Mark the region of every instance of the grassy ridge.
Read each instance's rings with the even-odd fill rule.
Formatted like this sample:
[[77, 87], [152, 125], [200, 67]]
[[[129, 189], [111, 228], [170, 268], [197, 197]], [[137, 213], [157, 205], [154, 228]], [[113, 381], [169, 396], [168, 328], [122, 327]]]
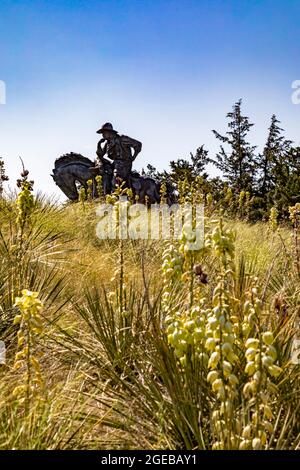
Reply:
[[[272, 230], [270, 225], [262, 223], [251, 225], [238, 220], [220, 221], [218, 214], [211, 214], [206, 223], [206, 247], [192, 256], [184, 251], [184, 239], [171, 245], [155, 241], [100, 241], [96, 236], [95, 203], [75, 204], [58, 207], [39, 195], [20, 217], [20, 202], [1, 199], [0, 224], [0, 336], [7, 346], [7, 364], [0, 366], [1, 395], [0, 400], [0, 449], [17, 449], [173, 448], [202, 449], [235, 448], [299, 449], [299, 365], [291, 365], [291, 347], [297, 333], [300, 301], [299, 252], [296, 243], [297, 228], [283, 227]], [[200, 266], [207, 275], [207, 283], [200, 282], [193, 266]], [[25, 290], [38, 293], [42, 308], [35, 301]], [[229, 341], [232, 353], [222, 346]], [[214, 364], [215, 353], [222, 357]], [[16, 297], [22, 298], [16, 306]]]

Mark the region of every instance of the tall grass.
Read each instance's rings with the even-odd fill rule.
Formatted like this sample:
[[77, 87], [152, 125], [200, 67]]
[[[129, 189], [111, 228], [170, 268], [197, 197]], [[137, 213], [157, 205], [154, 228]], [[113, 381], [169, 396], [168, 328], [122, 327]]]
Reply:
[[[18, 203], [13, 199], [0, 199], [0, 314], [1, 320], [0, 337], [7, 345], [7, 363], [0, 366], [1, 397], [0, 402], [0, 449], [94, 449], [98, 448], [181, 449], [300, 449], [299, 413], [299, 364], [292, 364], [291, 351], [299, 329], [300, 299], [298, 213], [294, 214], [291, 226], [273, 228], [265, 222], [253, 225], [237, 220], [225, 221], [210, 208], [207, 219], [205, 247], [192, 255], [184, 249], [185, 238], [170, 245], [152, 241], [100, 241], [95, 234], [95, 202], [59, 206], [39, 195], [33, 202], [21, 225], [18, 216]], [[46, 393], [38, 392], [38, 399], [29, 401], [26, 406], [16, 388], [23, 385], [26, 376], [26, 364], [16, 369], [14, 365], [20, 348], [18, 341], [20, 325], [14, 320], [20, 313], [20, 303], [15, 303], [24, 288], [37, 293], [41, 303], [42, 329], [32, 343], [31, 357], [37, 358]]]

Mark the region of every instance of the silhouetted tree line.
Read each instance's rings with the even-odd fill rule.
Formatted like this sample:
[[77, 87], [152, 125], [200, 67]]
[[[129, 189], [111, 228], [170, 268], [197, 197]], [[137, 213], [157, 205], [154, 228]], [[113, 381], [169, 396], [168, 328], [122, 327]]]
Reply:
[[[264, 148], [261, 153], [257, 151], [257, 147], [250, 144], [248, 140], [248, 134], [254, 124], [250, 122], [248, 116], [243, 116], [241, 108], [243, 100], [239, 100], [234, 105], [231, 111], [227, 114], [228, 124], [227, 132], [223, 135], [213, 129], [214, 136], [221, 142], [220, 149], [215, 158], [211, 158], [203, 145], [198, 148], [195, 153], [191, 153], [189, 160], [181, 158], [170, 162], [170, 171], [159, 172], [150, 164], [144, 173], [173, 184], [177, 189], [185, 182], [185, 188], [191, 188], [196, 187], [206, 196], [210, 194], [215, 205], [223, 208], [234, 215], [241, 214], [241, 206], [247, 204], [246, 212], [248, 220], [268, 219], [272, 207], [276, 208], [282, 219], [288, 218], [289, 213], [288, 208], [300, 202], [300, 147], [295, 147], [292, 142], [284, 137], [284, 131], [280, 126], [280, 122], [274, 114], [272, 118]], [[206, 170], [208, 164], [213, 164], [221, 173], [221, 177], [211, 178]]]

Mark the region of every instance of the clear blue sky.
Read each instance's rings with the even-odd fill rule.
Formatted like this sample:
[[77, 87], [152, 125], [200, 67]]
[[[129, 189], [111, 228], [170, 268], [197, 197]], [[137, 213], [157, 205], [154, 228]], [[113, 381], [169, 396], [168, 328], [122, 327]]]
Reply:
[[12, 181], [17, 177], [19, 170], [18, 154], [23, 157], [36, 182], [36, 187], [50, 193], [58, 192], [49, 175], [55, 158], [67, 151], [77, 151], [94, 159], [98, 136], [95, 132], [104, 122], [111, 121], [118, 130], [142, 141], [143, 149], [135, 168], [140, 169], [149, 162], [160, 168], [167, 167], [169, 160], [187, 156], [203, 142], [213, 155], [219, 146], [210, 130], [214, 128], [223, 133], [226, 126], [225, 116], [235, 101], [243, 97], [245, 112], [256, 125], [251, 132], [251, 143], [263, 145], [272, 112], [277, 114], [289, 138], [300, 144], [300, 107], [291, 103], [291, 83], [300, 78], [300, 0], [43, 0], [0, 0], [0, 80], [5, 81], [7, 89], [7, 104], [0, 106], [0, 155], [4, 157]]

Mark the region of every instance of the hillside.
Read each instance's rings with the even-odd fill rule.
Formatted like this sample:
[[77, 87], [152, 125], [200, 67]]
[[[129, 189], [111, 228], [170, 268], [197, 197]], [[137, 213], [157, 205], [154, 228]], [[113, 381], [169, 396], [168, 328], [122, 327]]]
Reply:
[[33, 198], [30, 189], [23, 188], [17, 201], [11, 198], [0, 199], [0, 311], [1, 321], [0, 338], [6, 345], [6, 364], [0, 365], [1, 396], [0, 401], [0, 449], [99, 449], [103, 448], [204, 449], [299, 449], [299, 363], [292, 364], [292, 349], [298, 332], [300, 308], [300, 291], [299, 216], [295, 209], [291, 223], [280, 227], [275, 222], [250, 224], [242, 220], [229, 218], [216, 210], [205, 214], [205, 246], [196, 252], [184, 250], [186, 238], [174, 242], [155, 240], [99, 240], [96, 235], [96, 201], [58, 206], [41, 196]]

